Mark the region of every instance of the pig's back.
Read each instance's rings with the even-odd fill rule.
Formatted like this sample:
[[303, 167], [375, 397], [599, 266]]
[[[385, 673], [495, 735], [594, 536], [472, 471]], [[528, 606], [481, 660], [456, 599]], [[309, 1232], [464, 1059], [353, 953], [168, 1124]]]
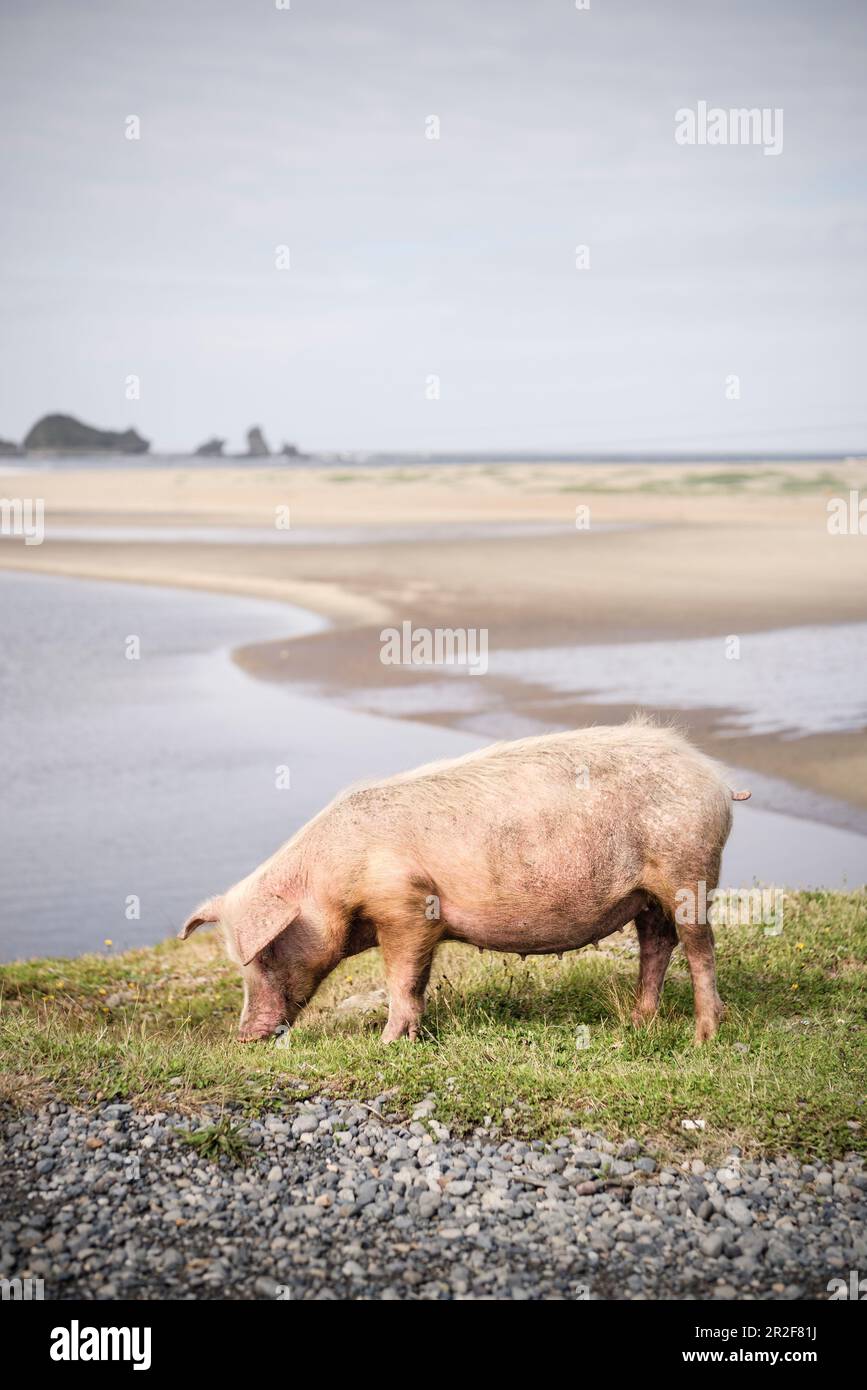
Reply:
[[561, 732], [491, 745], [456, 759], [437, 762], [355, 789], [346, 795], [350, 803], [368, 813], [390, 819], [394, 808], [411, 821], [417, 809], [424, 818], [435, 811], [451, 816], [473, 810], [539, 813], [563, 810], [580, 819], [604, 814], [605, 808], [625, 796], [636, 809], [665, 818], [689, 805], [693, 812], [703, 797], [725, 805], [730, 796], [718, 765], [698, 751], [678, 731], [637, 720], [627, 724]]
[[558, 910], [563, 901], [588, 900], [591, 915], [610, 899], [627, 894], [642, 882], [645, 865], [674, 849], [689, 857], [689, 837], [699, 843], [725, 838], [730, 822], [729, 795], [717, 767], [674, 731], [639, 722], [621, 726], [593, 728], [498, 744], [458, 759], [433, 764], [349, 792], [332, 808], [340, 820], [339, 839], [361, 845], [372, 892], [376, 882], [389, 880], [390, 892], [402, 877], [428, 885], [451, 901], [456, 912], [471, 902], [502, 912], [504, 906], [536, 903], [542, 911]]

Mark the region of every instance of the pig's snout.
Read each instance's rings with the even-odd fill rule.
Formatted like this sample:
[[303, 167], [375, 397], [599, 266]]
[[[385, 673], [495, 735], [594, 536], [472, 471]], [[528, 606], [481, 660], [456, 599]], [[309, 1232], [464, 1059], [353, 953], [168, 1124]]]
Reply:
[[238, 1030], [239, 1039], [243, 1042], [251, 1042], [268, 1038], [282, 1025], [291, 1025], [300, 1010], [290, 995], [284, 984], [267, 976], [254, 968], [245, 972], [245, 1000]]
[[268, 1039], [274, 1035], [278, 1029], [284, 1026], [283, 1021], [276, 1015], [273, 1022], [259, 1018], [248, 1020], [243, 1015], [239, 1025], [238, 1036], [240, 1041], [245, 1043]]

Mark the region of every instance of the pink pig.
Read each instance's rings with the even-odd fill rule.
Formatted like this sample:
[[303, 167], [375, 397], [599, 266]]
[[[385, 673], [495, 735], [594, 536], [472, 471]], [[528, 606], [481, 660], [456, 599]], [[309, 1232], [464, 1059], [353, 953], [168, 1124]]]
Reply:
[[639, 980], [633, 1019], [637, 1024], [654, 1016], [671, 953], [680, 939], [693, 981], [697, 1043], [714, 1036], [724, 1009], [716, 988], [713, 933], [703, 921], [683, 921], [678, 902], [702, 900], [717, 885], [721, 855], [733, 821], [730, 802], [750, 795], [730, 792], [719, 767], [676, 732], [638, 718], [626, 725], [585, 729], [501, 743], [453, 760], [437, 762], [344, 792], [247, 878], [197, 908], [179, 933], [183, 939], [203, 923], [221, 923], [229, 956], [243, 968], [245, 1001], [238, 1034], [244, 1042], [268, 1037], [279, 1025], [292, 1022], [339, 961], [378, 945], [382, 950], [391, 1005], [383, 1041], [418, 1036], [433, 955], [442, 940], [521, 955], [559, 953], [588, 945], [635, 920], [640, 948]]

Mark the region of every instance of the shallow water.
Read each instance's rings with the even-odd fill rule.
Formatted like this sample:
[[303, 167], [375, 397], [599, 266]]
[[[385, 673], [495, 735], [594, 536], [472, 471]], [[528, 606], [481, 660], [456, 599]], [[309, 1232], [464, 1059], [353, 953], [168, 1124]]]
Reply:
[[[300, 546], [339, 544], [363, 545], [519, 538], [574, 533], [574, 527], [564, 522], [502, 522], [433, 523], [422, 525], [304, 527], [280, 530], [275, 527], [209, 526], [130, 526], [116, 525], [94, 526], [56, 525], [46, 516], [45, 545], [54, 541], [188, 544], [192, 543]], [[643, 523], [595, 523], [595, 532], [628, 531], [647, 529]]]
[[[98, 949], [110, 938], [116, 949], [152, 943], [173, 932], [199, 899], [223, 888], [250, 870], [346, 784], [466, 751], [490, 740], [485, 736], [359, 712], [307, 693], [255, 680], [236, 668], [228, 653], [236, 645], [316, 631], [322, 623], [307, 612], [265, 601], [53, 577], [0, 574], [0, 602], [4, 616], [0, 695], [4, 727], [4, 774], [0, 788], [0, 954], [4, 959]], [[723, 883], [748, 887], [755, 879], [794, 887], [861, 883], [867, 864], [867, 837], [771, 812], [752, 803], [735, 808], [735, 827], [724, 864]], [[140, 638], [141, 658], [128, 661], [124, 651], [130, 635]], [[277, 789], [277, 767], [289, 767], [289, 789]], [[140, 918], [127, 919], [127, 903], [134, 896], [140, 900]]]
[[[785, 738], [823, 732], [861, 729], [867, 725], [867, 678], [863, 654], [867, 646], [867, 623], [791, 628], [740, 635], [738, 658], [727, 657], [727, 637], [500, 650], [490, 640], [487, 669], [492, 675], [529, 684], [595, 704], [632, 705], [661, 709], [720, 709], [721, 733], [780, 734]], [[473, 716], [488, 716], [496, 699], [482, 679], [468, 679], [467, 667], [419, 666], [413, 683], [359, 692], [354, 698], [359, 705], [386, 714], [413, 715], [444, 707], [465, 715], [468, 726]]]
[[[646, 706], [660, 708], [719, 708], [728, 711], [720, 723], [732, 733], [778, 733], [788, 736], [863, 728], [867, 723], [867, 675], [863, 656], [867, 645], [867, 623], [852, 623], [754, 632], [735, 637], [737, 648], [726, 637], [494, 652], [489, 666], [495, 674], [528, 678], [556, 693], [583, 693], [594, 702], [621, 704], [639, 700]], [[727, 653], [737, 649], [737, 658]]]

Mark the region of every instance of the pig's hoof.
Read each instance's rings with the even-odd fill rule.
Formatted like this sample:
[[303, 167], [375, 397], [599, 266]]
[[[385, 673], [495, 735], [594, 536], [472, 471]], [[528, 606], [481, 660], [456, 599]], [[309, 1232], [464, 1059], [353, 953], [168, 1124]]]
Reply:
[[419, 1029], [418, 1025], [411, 1024], [393, 1028], [389, 1025], [385, 1029], [381, 1036], [381, 1043], [390, 1044], [405, 1039], [409, 1041], [415, 1041], [419, 1035]]
[[636, 1027], [641, 1027], [650, 1024], [656, 1016], [657, 1011], [656, 1007], [644, 1007], [636, 1005], [633, 1009], [631, 1015], [632, 1024]]
[[717, 1033], [724, 1011], [720, 1010], [718, 1014], [711, 1015], [697, 1020], [694, 1038], [694, 1044], [698, 1046], [712, 1039]]

